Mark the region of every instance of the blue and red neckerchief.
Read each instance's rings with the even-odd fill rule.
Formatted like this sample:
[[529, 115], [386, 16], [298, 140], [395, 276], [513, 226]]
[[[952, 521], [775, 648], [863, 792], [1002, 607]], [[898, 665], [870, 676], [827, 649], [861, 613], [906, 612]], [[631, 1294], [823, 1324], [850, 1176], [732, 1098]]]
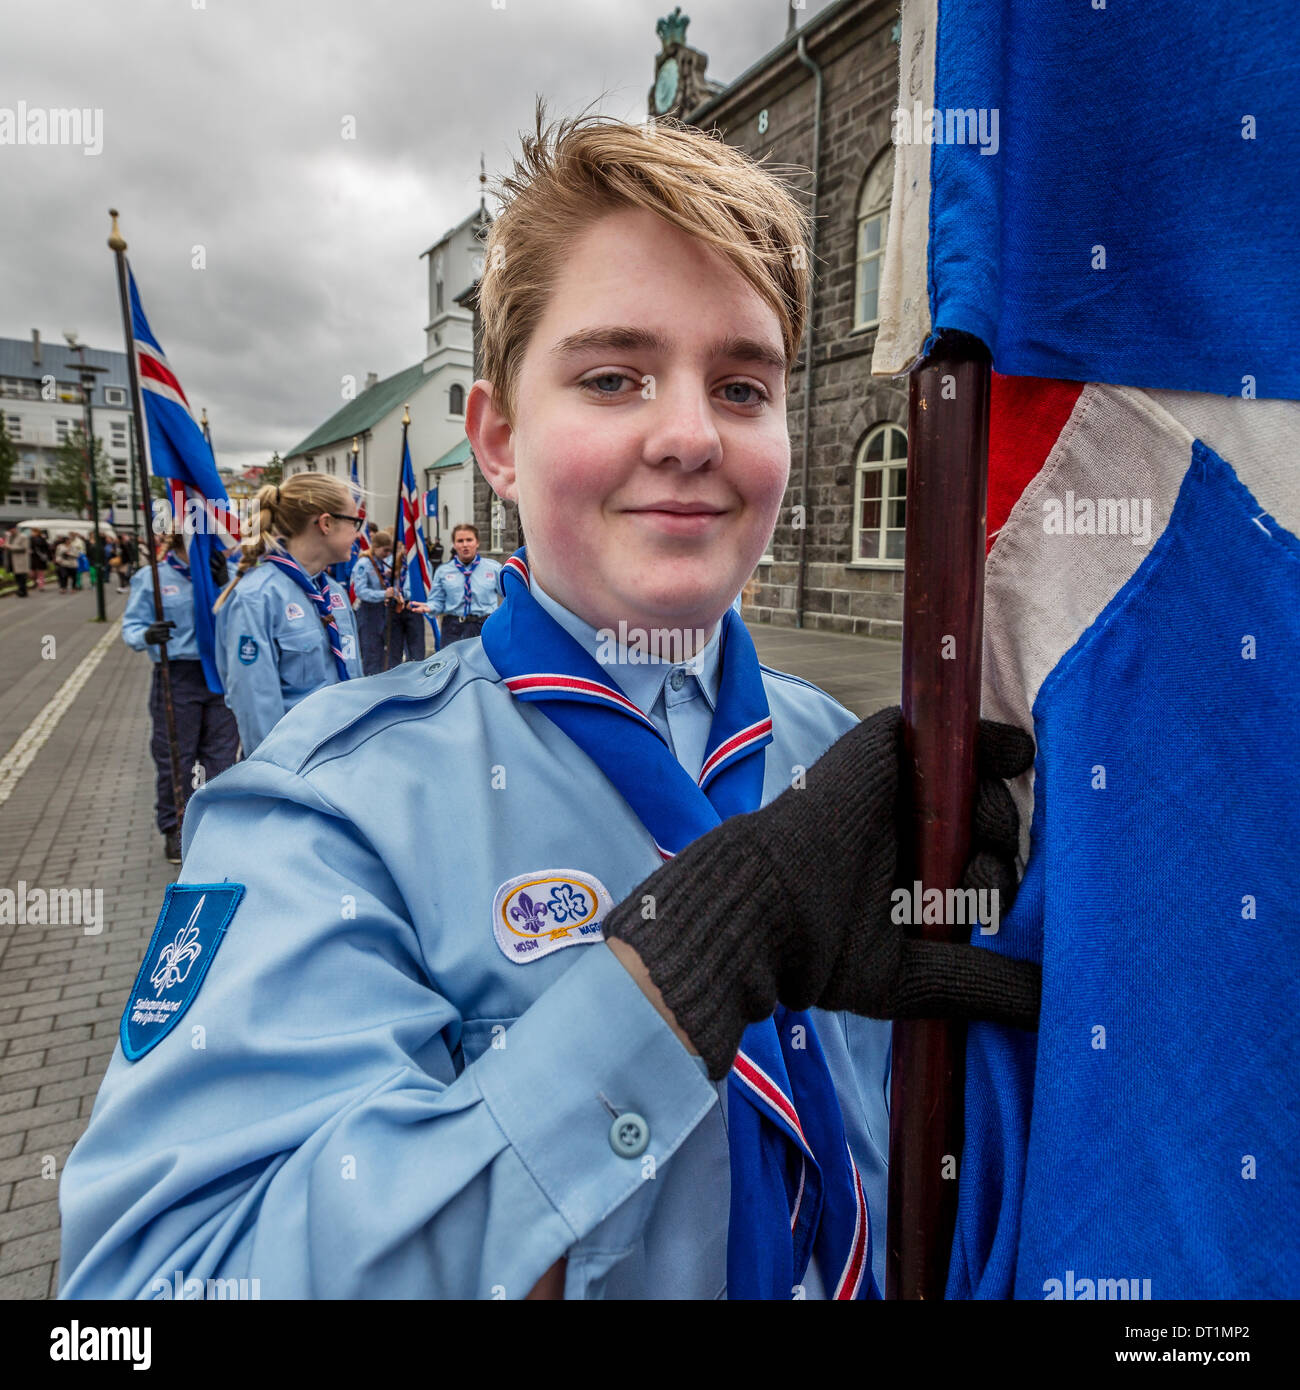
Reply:
[[[791, 1299], [814, 1253], [829, 1296], [838, 1299], [879, 1297], [871, 1272], [871, 1230], [861, 1181], [848, 1147], [838, 1099], [810, 1014], [778, 1007], [771, 1018], [747, 1028], [728, 1079], [728, 1127], [731, 1179], [727, 1274], [730, 1299]], [[697, 782], [682, 767], [648, 716], [631, 701], [595, 660], [532, 597], [525, 549], [520, 548], [501, 570], [504, 601], [482, 627], [483, 650], [515, 698], [533, 703], [598, 764], [646, 827], [662, 859], [668, 860], [725, 818], [761, 805], [765, 760], [760, 753], [772, 740], [772, 725], [753, 641], [733, 609], [722, 620], [720, 688], [703, 766]]]
[[468, 567], [462, 563], [458, 556], [453, 556], [453, 562], [458, 570], [464, 577], [464, 609], [462, 619], [467, 619], [471, 616], [472, 601], [471, 578], [482, 557], [477, 554]]
[[351, 676], [342, 651], [341, 637], [331, 604], [331, 594], [327, 578], [323, 572], [313, 580], [293, 557], [285, 553], [268, 552], [263, 559], [275, 564], [306, 594], [315, 607], [324, 625], [340, 681], [347, 681]]
[[188, 564], [183, 562], [179, 559], [174, 551], [169, 550], [164, 557], [164, 562], [183, 576], [186, 580], [190, 580], [190, 569]]

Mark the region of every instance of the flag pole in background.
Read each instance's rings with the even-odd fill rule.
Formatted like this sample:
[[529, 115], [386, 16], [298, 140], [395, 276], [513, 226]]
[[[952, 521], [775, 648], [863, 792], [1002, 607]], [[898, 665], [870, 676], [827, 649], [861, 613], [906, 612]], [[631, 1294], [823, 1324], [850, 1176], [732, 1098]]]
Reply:
[[408, 432], [410, 424], [409, 404], [405, 404], [402, 424], [402, 443], [397, 476], [395, 521], [393, 532], [393, 561], [392, 584], [394, 598], [386, 601], [386, 618], [384, 652], [384, 667], [386, 671], [390, 665], [393, 610], [400, 599], [401, 566], [404, 556], [403, 501], [404, 475]]
[[370, 550], [369, 529], [363, 491], [360, 486], [358, 468], [359, 441], [354, 435], [351, 448], [350, 483], [355, 505], [362, 524], [353, 543], [347, 577], [347, 586], [349, 601], [355, 605], [356, 601], [354, 574], [356, 563], [363, 554], [368, 555]]
[[[958, 887], [969, 856], [981, 683], [986, 497], [991, 360], [983, 342], [969, 334], [943, 334], [909, 376], [909, 443], [902, 679], [905, 742], [912, 759], [913, 864], [906, 877], [940, 889]], [[887, 1298], [939, 1300], [944, 1296], [955, 1221], [962, 1142], [965, 1026], [936, 1020], [914, 1020], [893, 1024], [886, 1286]], [[957, 941], [969, 939], [969, 926], [912, 924], [922, 938]]]
[[[164, 616], [152, 520], [152, 510], [146, 462], [148, 455], [144, 436], [145, 420], [138, 375], [131, 309], [127, 285], [126, 243], [118, 230], [118, 211], [110, 208], [111, 229], [108, 245], [115, 254], [117, 277], [131, 393], [136, 458], [138, 462], [146, 552], [151, 572], [155, 622], [162, 622]], [[159, 645], [160, 668], [173, 797], [178, 830], [182, 821], [185, 803], [182, 791], [179, 749], [170, 677], [167, 647], [165, 642]]]

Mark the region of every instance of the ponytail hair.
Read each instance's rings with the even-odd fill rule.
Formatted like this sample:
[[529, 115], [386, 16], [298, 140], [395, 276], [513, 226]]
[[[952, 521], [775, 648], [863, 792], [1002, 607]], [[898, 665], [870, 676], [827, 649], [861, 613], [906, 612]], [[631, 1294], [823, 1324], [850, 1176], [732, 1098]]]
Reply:
[[348, 483], [336, 477], [305, 472], [292, 475], [280, 485], [268, 484], [260, 488], [255, 496], [255, 507], [250, 536], [241, 543], [241, 556], [234, 576], [213, 605], [213, 612], [219, 610], [229, 597], [238, 581], [270, 551], [284, 552], [283, 541], [301, 535], [321, 513], [344, 512], [353, 503]]
[[386, 529], [382, 529], [370, 532], [370, 544], [372, 549], [376, 547], [392, 547], [393, 543], [393, 536], [392, 532]]

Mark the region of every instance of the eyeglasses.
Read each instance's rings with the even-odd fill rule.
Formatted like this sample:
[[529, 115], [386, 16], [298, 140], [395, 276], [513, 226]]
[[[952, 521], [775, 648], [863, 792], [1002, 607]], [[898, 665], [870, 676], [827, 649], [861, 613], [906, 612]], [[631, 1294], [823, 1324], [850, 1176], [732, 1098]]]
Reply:
[[354, 522], [354, 532], [359, 532], [364, 522], [364, 518], [360, 516], [329, 513], [325, 513], [335, 519]]

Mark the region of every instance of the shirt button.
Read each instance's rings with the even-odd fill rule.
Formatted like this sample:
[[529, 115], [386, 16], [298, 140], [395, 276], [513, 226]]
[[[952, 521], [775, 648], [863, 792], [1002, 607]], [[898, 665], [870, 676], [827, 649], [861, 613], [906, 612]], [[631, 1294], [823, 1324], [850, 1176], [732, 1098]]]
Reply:
[[647, 1121], [636, 1112], [626, 1112], [616, 1118], [610, 1128], [609, 1139], [611, 1147], [618, 1156], [631, 1159], [639, 1156], [647, 1147], [650, 1133]]
[[685, 683], [686, 673], [680, 669], [674, 669], [670, 676], [670, 682], [671, 688], [675, 691], [680, 691]]

